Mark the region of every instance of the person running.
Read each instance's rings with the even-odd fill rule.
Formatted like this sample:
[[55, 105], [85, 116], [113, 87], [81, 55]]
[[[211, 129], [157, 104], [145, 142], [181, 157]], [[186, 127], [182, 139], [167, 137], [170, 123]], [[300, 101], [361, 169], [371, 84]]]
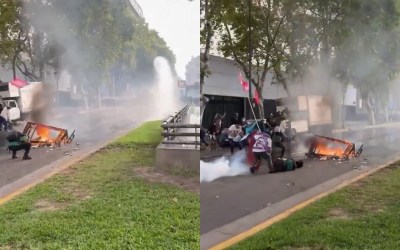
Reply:
[[256, 160], [254, 164], [250, 169], [251, 173], [254, 174], [259, 169], [262, 159], [266, 159], [267, 163], [270, 173], [274, 173], [274, 167], [272, 161], [271, 153], [272, 149], [272, 142], [270, 136], [267, 134], [259, 131], [254, 135], [254, 139], [255, 141], [252, 150], [254, 157]]
[[12, 153], [12, 159], [14, 159], [18, 158], [16, 154], [18, 150], [25, 150], [24, 157], [23, 155], [23, 160], [30, 160], [31, 158], [29, 154], [31, 147], [31, 143], [29, 143], [27, 137], [23, 134], [17, 131], [12, 131], [7, 137], [8, 142], [9, 140], [9, 144], [8, 148]]

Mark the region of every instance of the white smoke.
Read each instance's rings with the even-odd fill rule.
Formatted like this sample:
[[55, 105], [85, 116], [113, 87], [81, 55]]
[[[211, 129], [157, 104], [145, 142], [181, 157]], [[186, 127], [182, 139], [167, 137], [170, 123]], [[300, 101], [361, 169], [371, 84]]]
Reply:
[[158, 106], [157, 108], [157, 112], [160, 118], [164, 118], [168, 115], [170, 115], [177, 111], [180, 107], [179, 96], [179, 90], [174, 77], [170, 66], [168, 61], [163, 57], [156, 57], [154, 60], [154, 66], [156, 70], [157, 76], [157, 81], [158, 89], [156, 98], [155, 102]]
[[231, 159], [229, 160], [225, 157], [220, 158], [212, 162], [208, 162], [200, 161], [200, 182], [209, 182], [213, 181], [222, 177], [245, 175], [250, 174], [250, 167], [246, 163], [246, 155], [245, 150], [241, 150], [233, 155]]

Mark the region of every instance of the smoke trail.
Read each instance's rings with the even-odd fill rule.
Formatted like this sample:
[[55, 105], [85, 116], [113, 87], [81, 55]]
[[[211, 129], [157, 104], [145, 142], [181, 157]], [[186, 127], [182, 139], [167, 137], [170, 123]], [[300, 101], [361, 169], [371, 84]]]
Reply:
[[158, 86], [158, 91], [154, 101], [158, 104], [157, 111], [161, 118], [165, 118], [166, 116], [171, 114], [179, 109], [178, 92], [177, 84], [175, 84], [175, 79], [172, 73], [171, 68], [167, 59], [159, 56], [154, 59], [154, 66], [156, 70], [157, 76], [156, 83]]
[[243, 150], [233, 155], [230, 161], [225, 157], [220, 158], [212, 162], [208, 162], [200, 161], [200, 182], [210, 182], [219, 178], [224, 177], [233, 176], [246, 175], [250, 174], [249, 167], [245, 162], [246, 154], [244, 150]]

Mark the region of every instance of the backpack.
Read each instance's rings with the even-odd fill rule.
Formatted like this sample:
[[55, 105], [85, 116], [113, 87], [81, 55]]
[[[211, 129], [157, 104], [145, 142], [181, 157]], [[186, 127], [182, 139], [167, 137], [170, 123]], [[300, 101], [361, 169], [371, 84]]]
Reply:
[[6, 137], [6, 138], [8, 141], [9, 142], [18, 142], [20, 138], [22, 135], [21, 133], [17, 132], [13, 132]]
[[286, 171], [291, 171], [295, 170], [296, 166], [295, 168], [295, 161], [292, 159], [290, 158], [286, 160]]

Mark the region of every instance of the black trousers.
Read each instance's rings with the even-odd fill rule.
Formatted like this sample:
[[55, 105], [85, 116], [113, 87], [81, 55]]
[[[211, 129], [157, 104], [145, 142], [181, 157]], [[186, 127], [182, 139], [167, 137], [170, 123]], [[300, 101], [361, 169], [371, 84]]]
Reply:
[[231, 150], [231, 154], [235, 153], [234, 152], [234, 148], [237, 147], [240, 149], [238, 150], [242, 150], [243, 148], [241, 141], [234, 141], [233, 139], [229, 139], [230, 148]]
[[21, 144], [13, 146], [9, 146], [10, 151], [12, 151], [13, 156], [16, 156], [16, 152], [20, 150], [25, 150], [24, 156], [25, 154], [25, 156], [29, 155], [30, 150], [31, 148], [31, 144], [29, 143], [21, 143]]

